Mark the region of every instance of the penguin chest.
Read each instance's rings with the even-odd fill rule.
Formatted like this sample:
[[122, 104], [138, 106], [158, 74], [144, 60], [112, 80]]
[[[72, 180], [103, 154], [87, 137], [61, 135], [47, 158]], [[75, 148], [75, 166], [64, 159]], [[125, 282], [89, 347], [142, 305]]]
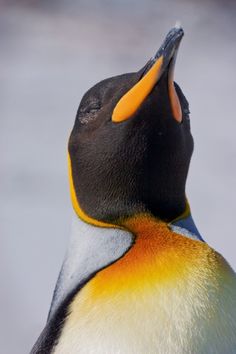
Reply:
[[[129, 252], [116, 262], [96, 274], [75, 297], [69, 307], [67, 317], [54, 353], [59, 354], [93, 354], [149, 354], [216, 353], [231, 353], [230, 349], [222, 343], [217, 326], [221, 327], [224, 315], [219, 308], [219, 285], [222, 275], [214, 275], [213, 269], [219, 268], [215, 253], [206, 245], [196, 241], [187, 240], [187, 245], [170, 244], [159, 245], [157, 250], [156, 239], [153, 244], [149, 238], [149, 242], [137, 241]], [[235, 305], [230, 298], [225, 306], [231, 307]], [[182, 241], [180, 236], [176, 236], [178, 241]], [[191, 242], [191, 248], [186, 248]], [[229, 333], [234, 333], [230, 328]]]
[[125, 294], [114, 294], [109, 298], [95, 301], [90, 295], [91, 288], [88, 287], [82, 290], [80, 295], [76, 298], [70, 308], [70, 313], [64, 327], [57, 347], [54, 353], [59, 354], [69, 353], [72, 354], [119, 354], [146, 354], [185, 353], [184, 349], [186, 345], [191, 332], [187, 322], [191, 323], [194, 310], [184, 304], [184, 292], [178, 291], [177, 295], [173, 289], [146, 289], [145, 293], [139, 290], [137, 292], [131, 291]]

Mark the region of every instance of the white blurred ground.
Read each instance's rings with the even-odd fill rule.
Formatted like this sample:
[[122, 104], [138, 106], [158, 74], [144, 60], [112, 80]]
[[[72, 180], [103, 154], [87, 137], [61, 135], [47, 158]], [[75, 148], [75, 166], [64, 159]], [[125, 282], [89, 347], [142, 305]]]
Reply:
[[41, 1], [31, 1], [35, 6], [28, 6], [19, 0], [16, 5], [0, 2], [0, 162], [1, 169], [0, 198], [0, 225], [1, 229], [0, 266], [1, 271], [0, 280], [1, 287], [0, 300], [0, 352], [6, 354], [22, 354], [28, 352], [44, 326], [54, 286], [64, 254], [69, 233], [71, 210], [67, 182], [66, 159], [66, 148], [67, 140], [81, 96], [91, 85], [104, 78], [140, 68], [158, 48], [165, 34], [180, 19], [186, 32], [179, 54], [176, 70], [176, 79], [189, 99], [191, 111], [192, 131], [195, 138], [195, 148], [187, 188], [194, 218], [205, 240], [224, 255], [236, 270], [235, 210], [236, 152], [236, 116], [235, 112], [236, 98], [236, 82], [235, 78], [236, 52], [235, 38], [236, 22], [236, 8], [229, 2], [150, 0], [144, 2], [131, 0], [109, 1], [62, 1]]

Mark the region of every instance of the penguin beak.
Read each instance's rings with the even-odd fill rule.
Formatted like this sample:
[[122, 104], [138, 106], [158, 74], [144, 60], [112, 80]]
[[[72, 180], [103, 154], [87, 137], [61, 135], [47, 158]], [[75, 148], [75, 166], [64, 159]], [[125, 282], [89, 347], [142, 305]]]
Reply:
[[167, 70], [168, 74], [168, 92], [172, 113], [175, 120], [180, 123], [182, 120], [182, 112], [180, 102], [174, 86], [174, 69], [179, 45], [184, 33], [183, 29], [180, 27], [175, 27], [169, 31], [162, 45], [153, 58], [151, 58], [142, 70], [142, 74], [140, 80], [127, 92], [120, 99], [113, 110], [112, 119], [113, 122], [118, 123], [127, 120], [133, 116], [158, 82], [165, 71]]

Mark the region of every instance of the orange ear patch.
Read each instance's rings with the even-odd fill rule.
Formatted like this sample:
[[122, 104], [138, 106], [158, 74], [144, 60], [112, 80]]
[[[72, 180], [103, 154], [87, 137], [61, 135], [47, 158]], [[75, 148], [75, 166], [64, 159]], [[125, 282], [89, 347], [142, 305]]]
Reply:
[[86, 214], [81, 207], [78, 200], [75, 189], [74, 184], [72, 173], [72, 167], [70, 155], [68, 152], [68, 170], [69, 180], [70, 194], [73, 208], [78, 217], [80, 218], [87, 223], [95, 226], [108, 228], [107, 227], [113, 228], [118, 226], [100, 221], [93, 218]]

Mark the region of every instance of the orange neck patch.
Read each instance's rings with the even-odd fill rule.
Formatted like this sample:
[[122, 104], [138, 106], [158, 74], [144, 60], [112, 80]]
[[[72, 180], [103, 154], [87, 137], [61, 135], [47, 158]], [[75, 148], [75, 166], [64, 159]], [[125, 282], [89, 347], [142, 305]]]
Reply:
[[123, 226], [133, 233], [135, 237], [134, 243], [123, 257], [97, 274], [90, 284], [92, 297], [98, 297], [109, 296], [128, 291], [129, 293], [133, 291], [137, 292], [149, 289], [152, 291], [153, 287], [166, 284], [187, 276], [192, 273], [193, 268], [199, 269], [203, 266], [202, 259], [206, 259], [203, 254], [209, 251], [209, 247], [204, 243], [187, 238], [175, 233], [169, 229], [168, 224], [158, 220], [148, 215], [143, 214], [133, 218], [131, 218], [124, 222]]

